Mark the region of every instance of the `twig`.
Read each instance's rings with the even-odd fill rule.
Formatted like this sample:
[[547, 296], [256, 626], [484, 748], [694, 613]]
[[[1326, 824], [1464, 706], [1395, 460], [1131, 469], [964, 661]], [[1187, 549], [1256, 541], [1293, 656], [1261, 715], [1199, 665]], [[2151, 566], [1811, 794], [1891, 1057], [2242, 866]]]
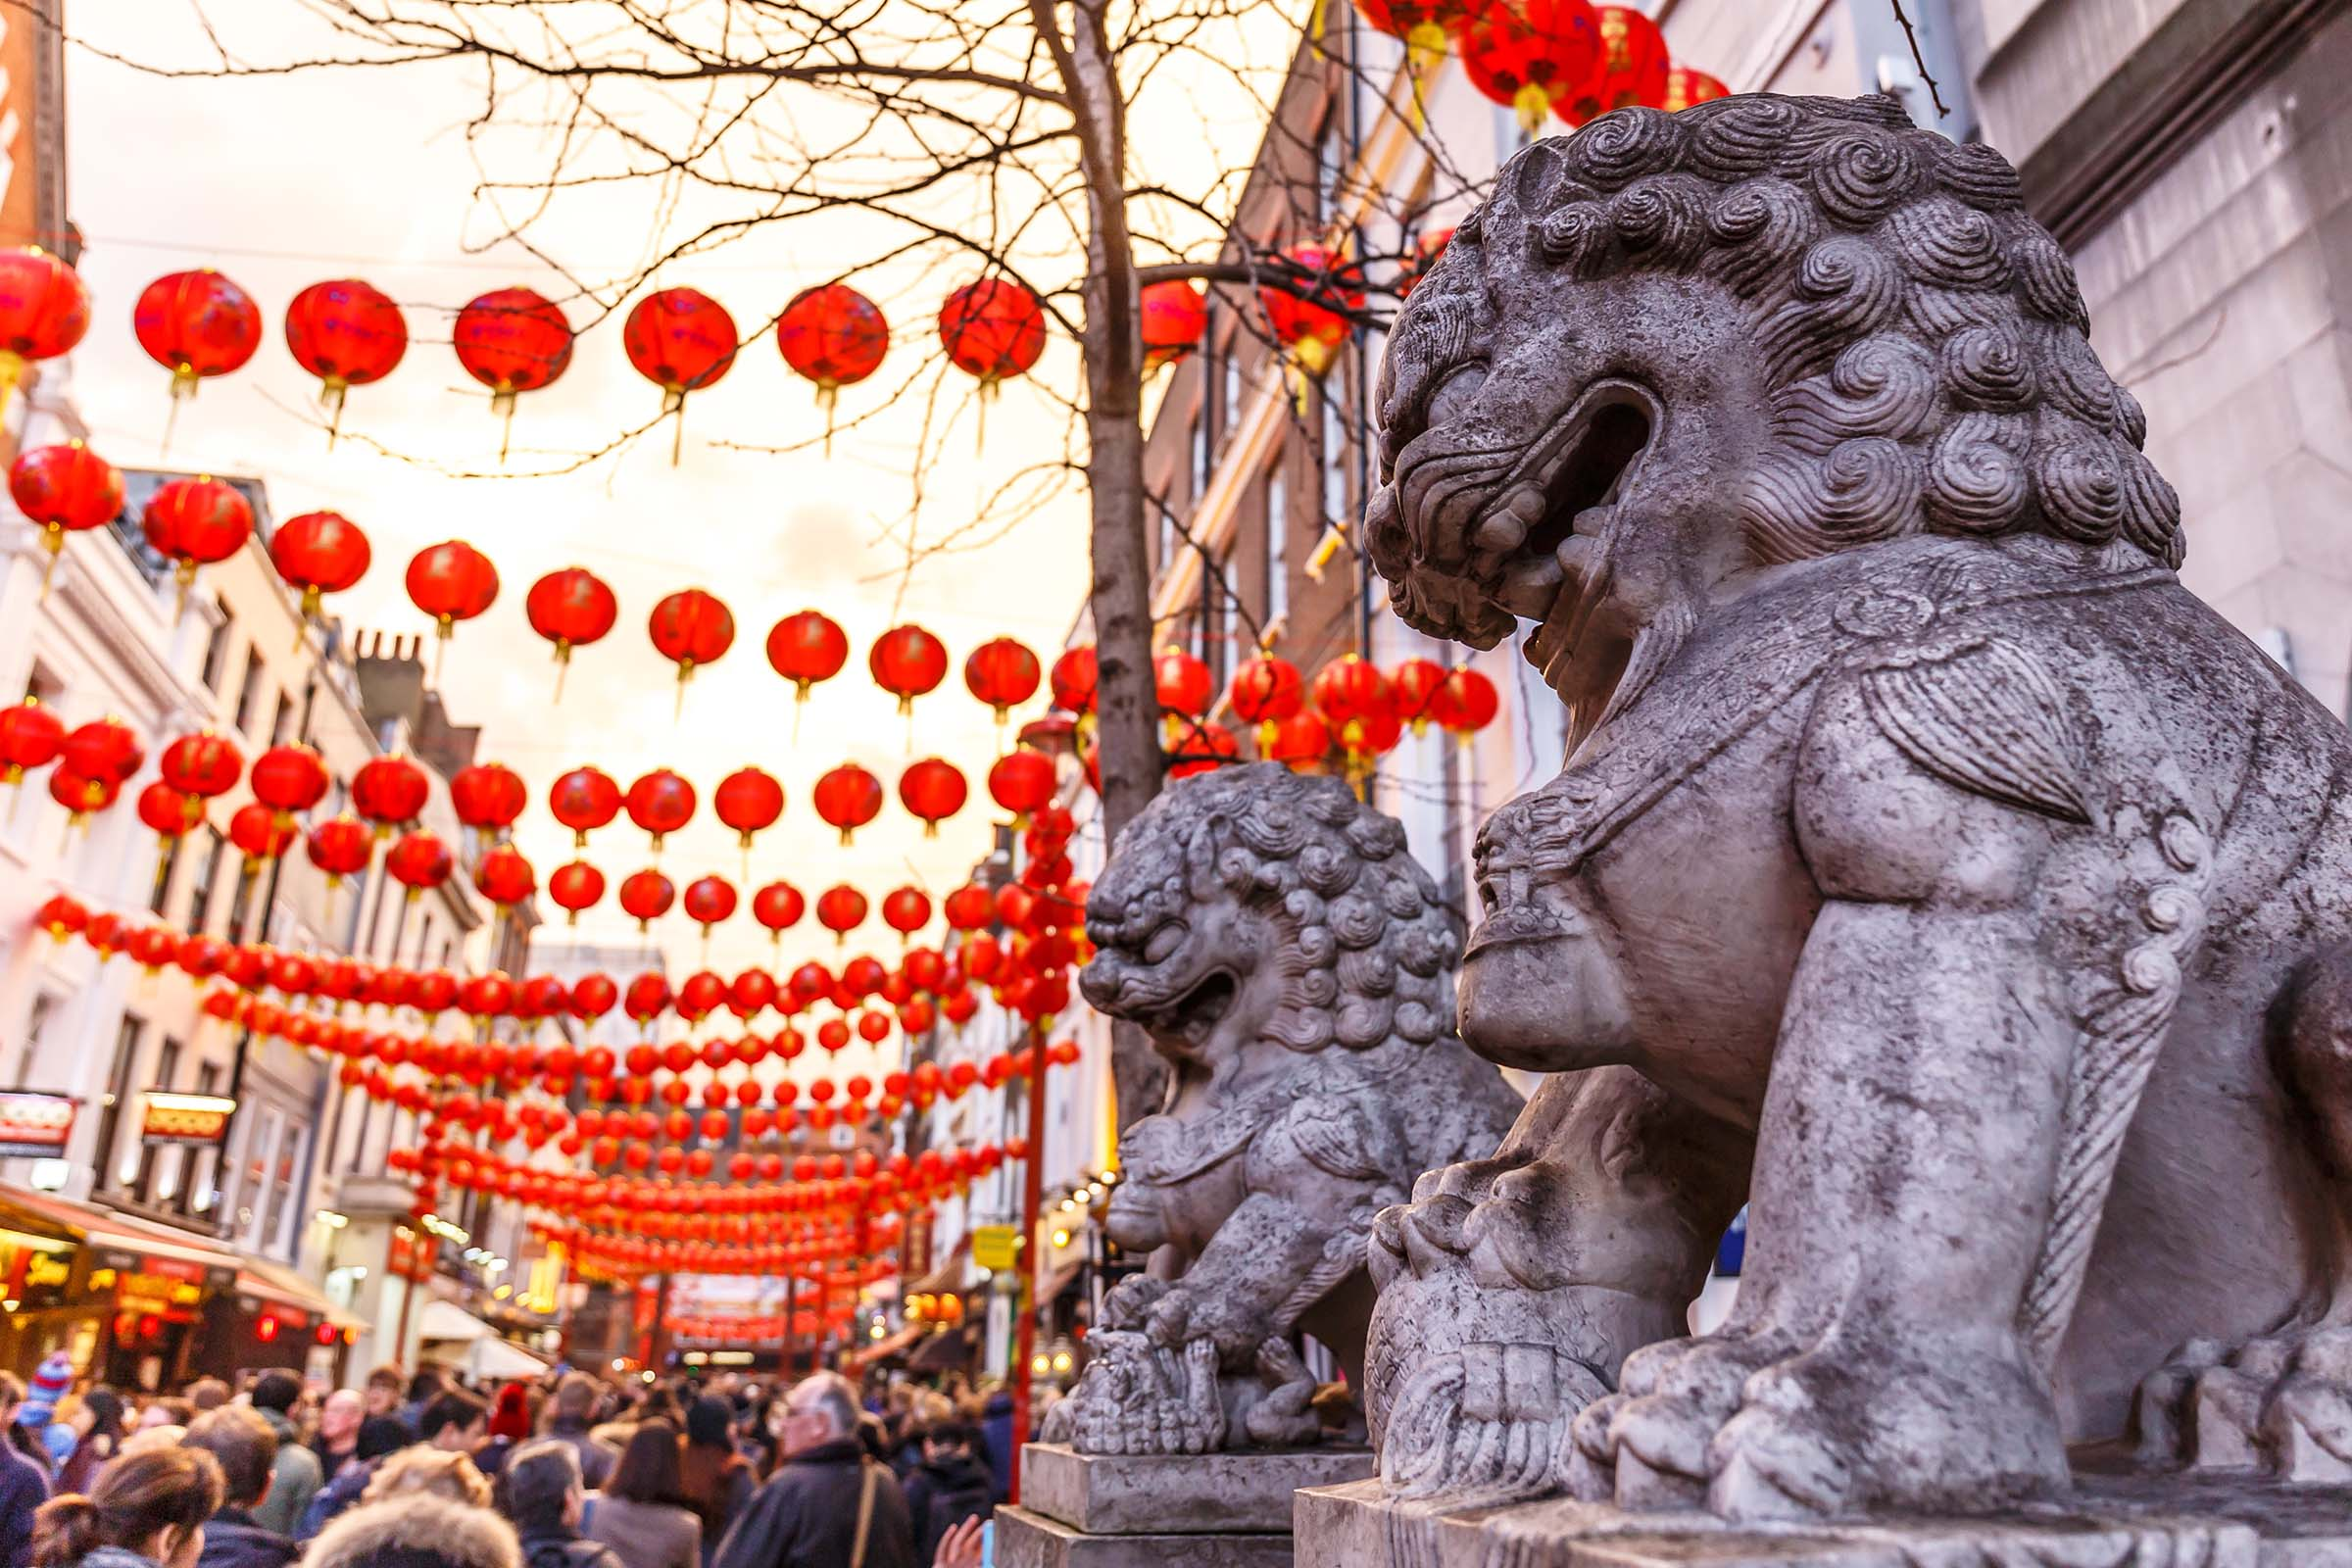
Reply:
[[1927, 67], [1915, 27], [1904, 7], [1902, 0], [1889, 0], [1894, 16], [1903, 27], [1908, 40], [1911, 54], [1921, 79], [1928, 86], [1933, 104], [1939, 118], [1949, 117], [1951, 111], [1941, 99], [1938, 85]]

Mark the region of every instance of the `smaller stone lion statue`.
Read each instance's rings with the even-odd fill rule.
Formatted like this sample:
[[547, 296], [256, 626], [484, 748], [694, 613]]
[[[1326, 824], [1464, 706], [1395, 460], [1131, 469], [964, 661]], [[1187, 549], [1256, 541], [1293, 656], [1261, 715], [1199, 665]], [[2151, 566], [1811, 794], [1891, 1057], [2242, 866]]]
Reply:
[[1089, 932], [1100, 951], [1081, 978], [1086, 999], [1102, 1012], [1142, 1023], [1175, 1070], [1168, 1107], [1126, 1131], [1108, 1229], [1120, 1248], [1154, 1253], [1152, 1277], [1122, 1283], [1090, 1343], [1095, 1358], [1045, 1433], [1088, 1452], [1168, 1453], [1314, 1443], [1321, 1427], [1295, 1336], [1308, 1332], [1337, 1355], [1357, 1388], [1372, 1298], [1366, 1248], [1374, 1215], [1406, 1198], [1423, 1171], [1492, 1153], [1518, 1109], [1518, 1096], [1455, 1037], [1452, 974], [1461, 951], [1455, 923], [1396, 821], [1357, 802], [1344, 784], [1263, 762], [1187, 779], [1172, 786], [1123, 831], [1089, 902]]

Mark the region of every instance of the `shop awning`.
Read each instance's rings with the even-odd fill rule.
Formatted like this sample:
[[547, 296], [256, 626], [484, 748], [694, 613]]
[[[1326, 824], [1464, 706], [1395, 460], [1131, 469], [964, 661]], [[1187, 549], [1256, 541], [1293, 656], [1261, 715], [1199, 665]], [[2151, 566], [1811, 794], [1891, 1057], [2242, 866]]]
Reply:
[[970, 1235], [968, 1231], [959, 1237], [945, 1258], [918, 1279], [905, 1288], [906, 1295], [959, 1292], [963, 1289], [964, 1263], [970, 1252]]
[[13, 1189], [0, 1194], [0, 1222], [59, 1235], [94, 1248], [113, 1249], [209, 1269], [238, 1270], [245, 1260], [221, 1246], [193, 1233], [48, 1194]]
[[470, 1342], [461, 1363], [466, 1372], [477, 1381], [501, 1381], [518, 1379], [538, 1379], [549, 1371], [548, 1363], [507, 1341], [496, 1337], [487, 1337]]
[[432, 1300], [424, 1304], [418, 1318], [418, 1336], [421, 1341], [469, 1343], [497, 1337], [489, 1325], [453, 1303], [445, 1300]]
[[908, 1359], [908, 1369], [916, 1371], [942, 1371], [967, 1367], [971, 1364], [976, 1343], [976, 1328], [967, 1324], [962, 1328], [935, 1334], [921, 1345]]
[[873, 1342], [848, 1358], [860, 1369], [903, 1354], [917, 1340], [931, 1332], [928, 1325], [918, 1323], [908, 1325], [881, 1340]]
[[268, 1260], [249, 1258], [243, 1260], [235, 1285], [236, 1292], [296, 1309], [312, 1316], [323, 1318], [339, 1329], [369, 1327], [367, 1321], [336, 1305], [317, 1288], [291, 1270]]

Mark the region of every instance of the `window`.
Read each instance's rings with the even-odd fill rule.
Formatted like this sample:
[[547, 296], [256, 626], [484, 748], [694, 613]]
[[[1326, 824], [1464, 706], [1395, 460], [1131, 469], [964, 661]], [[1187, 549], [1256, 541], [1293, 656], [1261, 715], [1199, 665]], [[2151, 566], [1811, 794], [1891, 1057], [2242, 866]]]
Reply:
[[240, 692], [232, 723], [238, 731], [250, 734], [250, 727], [257, 714], [264, 668], [258, 655], [258, 649], [249, 644]]
[[1335, 111], [1327, 120], [1317, 142], [1317, 219], [1320, 223], [1328, 224], [1338, 216], [1342, 186], [1345, 175], [1340, 117]]
[[364, 867], [348, 880], [348, 900], [346, 928], [341, 945], [345, 953], [361, 952], [359, 945], [360, 930], [368, 902], [371, 865]]
[[1349, 488], [1348, 470], [1349, 448], [1346, 419], [1336, 400], [1327, 393], [1320, 399], [1322, 412], [1321, 450], [1324, 520], [1327, 524], [1347, 527], [1349, 519]]
[[185, 918], [185, 927], [188, 935], [201, 935], [207, 931], [209, 910], [225, 845], [224, 836], [208, 824], [203, 828], [204, 848], [198, 860]]
[[1210, 669], [1212, 694], [1222, 691], [1229, 671], [1232, 632], [1230, 595], [1231, 565], [1229, 549], [1226, 556], [1211, 568], [1204, 557], [1201, 616], [1203, 645], [1200, 656]]
[[125, 1011], [121, 1021], [108, 1082], [110, 1087], [102, 1102], [102, 1108], [92, 1167], [95, 1185], [102, 1190], [121, 1186], [121, 1174], [116, 1167], [115, 1152], [125, 1102], [129, 1096], [144, 1021]]
[[254, 869], [241, 865], [224, 934], [226, 940], [232, 943], [241, 943], [246, 940], [248, 923], [256, 890], [260, 877]]
[[278, 692], [270, 732], [270, 745], [273, 747], [285, 744], [288, 739], [293, 719], [293, 701], [282, 687]]
[[1163, 498], [1154, 503], [1158, 516], [1157, 551], [1154, 566], [1157, 573], [1164, 577], [1173, 564], [1177, 537], [1174, 514]]
[[[1211, 427], [1212, 413], [1205, 395], [1196, 411], [1191, 429], [1191, 486], [1189, 499], [1196, 508], [1207, 489], [1211, 464], [1211, 449], [1213, 438]], [[1169, 553], [1163, 550], [1160, 564], [1164, 572], [1169, 559]]]
[[150, 911], [159, 917], [163, 915], [179, 859], [185, 835], [177, 835], [165, 842], [159, 857], [150, 899]]
[[1237, 329], [1223, 358], [1222, 398], [1228, 436], [1240, 419], [1243, 402], [1244, 380], [1242, 358], [1244, 340]]
[[17, 1089], [32, 1088], [32, 1075], [38, 1063], [38, 1051], [45, 1028], [57, 1005], [57, 1000], [54, 996], [44, 993], [35, 997], [28, 1011], [24, 1032], [19, 1051], [11, 1083]]
[[235, 623], [225, 600], [219, 603], [220, 620], [211, 633], [207, 644], [202, 669], [202, 679], [205, 686], [216, 694], [220, 693]]
[[1267, 472], [1265, 482], [1265, 546], [1266, 597], [1265, 625], [1269, 631], [1287, 617], [1289, 594], [1289, 564], [1290, 550], [1288, 520], [1287, 480], [1278, 461]]

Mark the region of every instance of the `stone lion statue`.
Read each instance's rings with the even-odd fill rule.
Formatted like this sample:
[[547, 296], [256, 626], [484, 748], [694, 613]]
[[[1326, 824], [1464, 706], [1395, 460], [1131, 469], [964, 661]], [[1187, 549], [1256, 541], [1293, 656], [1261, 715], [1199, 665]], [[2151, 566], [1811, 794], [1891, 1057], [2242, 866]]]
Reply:
[[[2141, 1461], [2352, 1477], [2352, 1325], [2345, 1198], [2352, 1171], [2352, 837], [2346, 730], [2181, 583], [2179, 501], [2141, 453], [2143, 413], [2093, 355], [2073, 272], [1998, 153], [1915, 130], [1892, 102], [1736, 96], [1672, 115], [1628, 109], [1518, 154], [1400, 314], [1379, 381], [1382, 486], [1366, 516], [1370, 551], [1411, 624], [1487, 647], [1532, 621], [1524, 652], [1568, 709], [1572, 754], [1561, 775], [1495, 812], [1477, 847], [1482, 913], [1461, 971], [1462, 1035], [1480, 1055], [1547, 1076], [1498, 1153], [1435, 1174], [1376, 1222], [1369, 1404], [1391, 1495], [1495, 1500], [1552, 1493], [1753, 1519], [1986, 1504], [2067, 1488], [2069, 1443], [2134, 1443]], [[1716, 1241], [1744, 1202], [1750, 1235], [1736, 1308], [1719, 1333], [1683, 1337]]]
[[1070, 1396], [1055, 1407], [1048, 1437], [1095, 1452], [1188, 1452], [1314, 1442], [1321, 1426], [1295, 1335], [1311, 1332], [1359, 1380], [1371, 1295], [1365, 1248], [1374, 1213], [1404, 1199], [1421, 1172], [1494, 1151], [1510, 1124], [1520, 1098], [1459, 1044], [1452, 1027], [1456, 926], [1396, 821], [1357, 802], [1344, 784], [1261, 762], [1176, 781], [1125, 829], [1088, 903], [1088, 931], [1099, 950], [1080, 982], [1097, 1009], [1143, 1024], [1175, 1070], [1168, 1107], [1127, 1129], [1106, 1228], [1121, 1249], [1154, 1253], [1152, 1277], [1122, 1283], [1089, 1344], [1094, 1359]]

